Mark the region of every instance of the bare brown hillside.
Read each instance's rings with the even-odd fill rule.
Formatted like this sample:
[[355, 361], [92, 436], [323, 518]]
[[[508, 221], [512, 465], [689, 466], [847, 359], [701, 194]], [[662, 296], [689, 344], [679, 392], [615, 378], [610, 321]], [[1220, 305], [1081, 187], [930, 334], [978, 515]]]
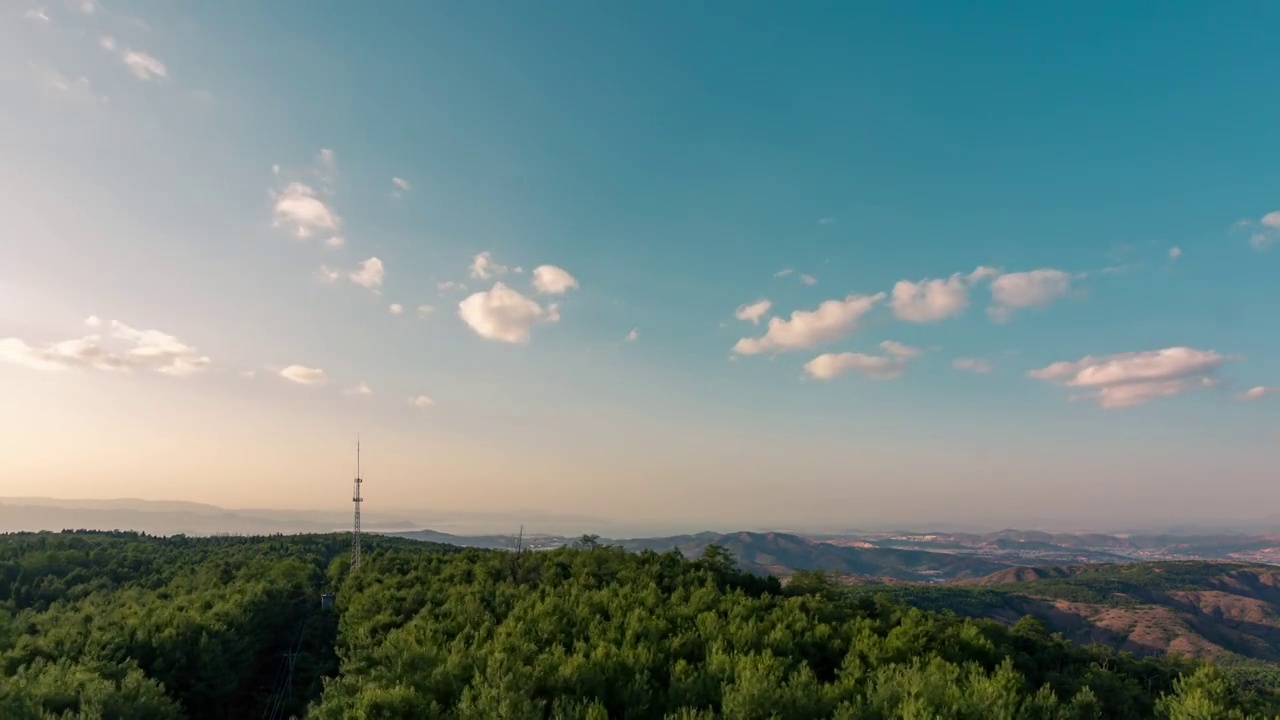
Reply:
[[1280, 661], [1280, 572], [1276, 568], [1212, 563], [1158, 563], [1142, 566], [1111, 568], [1014, 568], [1001, 571], [976, 581], [986, 586], [1013, 585], [1029, 601], [1026, 609], [1077, 642], [1098, 642], [1143, 654], [1171, 652], [1196, 656], [1219, 656], [1227, 653], [1269, 661]]
[[1235, 656], [1280, 663], [1280, 567], [1226, 563], [1181, 561], [1114, 565], [1007, 568], [979, 578], [952, 581], [945, 587], [891, 589], [905, 601], [932, 609], [947, 609], [1011, 623], [1028, 614], [1039, 618], [1054, 631], [1077, 643], [1098, 643], [1145, 655], [1169, 652], [1202, 657]]

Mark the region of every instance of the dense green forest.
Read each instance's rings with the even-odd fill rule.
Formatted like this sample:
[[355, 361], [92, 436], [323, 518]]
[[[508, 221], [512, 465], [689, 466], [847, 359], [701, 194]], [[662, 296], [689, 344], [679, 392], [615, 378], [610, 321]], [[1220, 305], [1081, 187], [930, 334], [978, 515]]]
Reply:
[[[348, 572], [347, 536], [335, 535], [252, 538], [158, 538], [129, 533], [74, 532], [0, 536], [0, 719], [56, 718], [629, 718], [730, 719], [851, 718], [1276, 718], [1269, 695], [1239, 684], [1215, 668], [1180, 659], [1138, 658], [1103, 648], [1073, 646], [1029, 618], [1010, 627], [849, 593], [816, 575], [801, 576], [788, 585], [737, 571], [726, 551], [714, 546], [696, 560], [651, 552], [631, 553], [585, 540], [577, 547], [537, 553], [449, 548], [390, 538], [369, 537], [359, 573]], [[334, 608], [321, 609], [321, 592], [336, 593]]]

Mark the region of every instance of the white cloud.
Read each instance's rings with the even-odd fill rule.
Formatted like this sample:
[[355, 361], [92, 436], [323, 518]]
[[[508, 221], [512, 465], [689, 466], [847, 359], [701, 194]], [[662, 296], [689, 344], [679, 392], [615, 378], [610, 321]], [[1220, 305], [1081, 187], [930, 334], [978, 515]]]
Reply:
[[808, 286], [812, 286], [816, 284], [818, 280], [815, 276], [807, 274], [800, 275], [800, 278], [802, 283]]
[[1001, 273], [1000, 269], [986, 266], [979, 266], [973, 271], [969, 273], [966, 277], [970, 284], [976, 283], [983, 280], [999, 276]]
[[339, 235], [334, 235], [325, 241], [326, 246], [333, 248], [337, 248], [342, 247], [345, 243], [345, 239]]
[[99, 39], [99, 46], [104, 50], [111, 52], [115, 51], [118, 46], [114, 37], [109, 35], [102, 35]]
[[1168, 256], [1170, 260], [1175, 261], [1179, 259], [1183, 254], [1180, 248], [1175, 246], [1169, 249]]
[[321, 266], [317, 272], [318, 277], [324, 284], [335, 284], [341, 277], [341, 272], [327, 266]]
[[775, 273], [773, 277], [778, 278], [786, 277], [794, 273], [794, 270], [790, 268], [786, 268]]
[[389, 306], [389, 312], [394, 315], [399, 315], [403, 313], [404, 309], [403, 305], [398, 303], [394, 303]]
[[493, 261], [491, 252], [487, 251], [483, 251], [475, 255], [469, 269], [470, 275], [473, 279], [488, 279], [495, 276], [508, 273], [511, 270], [506, 266], [497, 263]]
[[[129, 371], [134, 370], [152, 371], [178, 377], [193, 375], [206, 369], [212, 364], [210, 359], [174, 336], [157, 330], [139, 330], [118, 321], [112, 321], [110, 336], [94, 335], [52, 343], [43, 347], [33, 347], [20, 338], [7, 338], [0, 341], [0, 361], [42, 370], [92, 369]], [[95, 315], [85, 320], [89, 327], [98, 328], [103, 324]]]
[[82, 14], [91, 15], [95, 13], [97, 9], [97, 5], [96, 0], [72, 0], [68, 3], [80, 11]]
[[242, 378], [249, 379], [255, 379], [257, 374], [255, 370], [244, 370], [238, 373]]
[[417, 307], [417, 314], [419, 318], [426, 318], [433, 314], [434, 310], [432, 306], [423, 304]]
[[850, 371], [855, 371], [874, 379], [884, 380], [893, 379], [901, 376], [905, 369], [907, 362], [906, 358], [886, 356], [876, 356], [859, 353], [846, 352], [842, 353], [824, 353], [812, 359], [803, 366], [805, 371], [812, 377], [823, 380], [831, 379]]
[[351, 282], [369, 289], [376, 289], [382, 286], [384, 275], [384, 265], [378, 257], [370, 257], [359, 264], [358, 269], [347, 275]]
[[894, 313], [899, 319], [918, 323], [939, 321], [959, 315], [968, 306], [968, 285], [958, 274], [946, 279], [933, 279], [916, 282], [901, 280], [896, 283], [892, 290], [890, 304]]
[[1253, 230], [1250, 235], [1249, 242], [1250, 246], [1259, 251], [1263, 251], [1268, 249], [1280, 240], [1280, 210], [1267, 213], [1258, 222], [1248, 218], [1240, 220], [1233, 226], [1233, 230]]
[[437, 283], [437, 290], [442, 295], [448, 292], [459, 290], [466, 290], [466, 285], [453, 281], [445, 281]]
[[880, 344], [883, 349], [892, 356], [905, 359], [910, 359], [919, 357], [924, 351], [919, 348], [907, 345], [896, 341], [886, 340]]
[[1031, 377], [1086, 391], [1085, 397], [1096, 400], [1103, 408], [1114, 408], [1140, 405], [1157, 398], [1175, 395], [1194, 387], [1215, 384], [1213, 374], [1220, 365], [1234, 359], [1216, 352], [1183, 347], [1171, 347], [1159, 350], [1121, 353], [1100, 357], [1088, 356], [1076, 361], [1061, 361], [1027, 373]]
[[50, 22], [50, 18], [46, 12], [45, 8], [33, 8], [27, 10], [24, 14], [24, 18], [33, 22], [40, 24], [47, 24]]
[[767, 299], [762, 299], [752, 303], [740, 305], [735, 311], [735, 317], [740, 320], [746, 321], [757, 324], [772, 307], [772, 302]]
[[490, 290], [474, 293], [458, 304], [458, 316], [475, 332], [486, 339], [515, 344], [528, 343], [532, 326], [539, 323], [554, 323], [560, 319], [556, 305], [545, 308], [533, 300], [500, 282], [496, 282]]
[[429, 397], [425, 395], [419, 395], [409, 398], [409, 404], [417, 408], [427, 408], [434, 405], [434, 401]]
[[580, 287], [578, 281], [569, 273], [562, 268], [552, 265], [540, 265], [533, 270], [532, 278], [533, 284], [538, 293], [545, 294], [565, 294], [568, 290]]
[[336, 237], [341, 227], [341, 218], [318, 195], [312, 187], [298, 182], [287, 184], [284, 189], [274, 195], [274, 226], [286, 226], [296, 238], [307, 238], [318, 232], [333, 233]]
[[822, 343], [842, 338], [853, 332], [859, 319], [868, 312], [886, 296], [883, 292], [873, 295], [851, 295], [843, 300], [827, 300], [811, 311], [798, 310], [793, 312], [788, 320], [776, 317], [770, 319], [764, 336], [757, 338], [741, 338], [733, 348], [735, 354], [752, 355], [767, 352], [785, 352], [810, 348]]
[[168, 77], [168, 71], [163, 62], [153, 56], [143, 52], [131, 50], [126, 50], [122, 56], [122, 60], [132, 74], [139, 79], [146, 81], [157, 79], [163, 79]]
[[190, 375], [205, 369], [211, 362], [209, 358], [201, 355], [194, 348], [187, 345], [171, 335], [155, 330], [137, 330], [117, 321], [112, 321], [113, 337], [134, 343], [134, 347], [127, 351], [126, 357], [130, 364], [148, 367], [162, 373], [178, 376]]
[[633, 342], [638, 338], [639, 334], [637, 328], [632, 328], [627, 334], [624, 338], [624, 342]]
[[1016, 310], [1046, 305], [1068, 294], [1071, 289], [1071, 274], [1060, 270], [1047, 268], [1024, 272], [1001, 274], [991, 282], [991, 291], [994, 303], [988, 309], [989, 316], [998, 321], [1008, 320]]
[[322, 385], [328, 383], [328, 377], [324, 370], [316, 368], [311, 368], [299, 365], [290, 365], [280, 371], [279, 375], [286, 379], [299, 384], [308, 385]]
[[909, 322], [922, 323], [936, 322], [960, 315], [969, 305], [969, 288], [977, 282], [998, 274], [997, 269], [981, 266], [967, 274], [956, 273], [947, 278], [927, 279], [918, 281], [900, 280], [892, 287], [890, 303], [896, 317]]
[[56, 94], [57, 98], [73, 104], [94, 105], [107, 102], [107, 97], [98, 95], [94, 92], [91, 82], [85, 77], [71, 78], [52, 68], [30, 64], [31, 69], [36, 73], [39, 84], [47, 93]]
[[1267, 396], [1275, 394], [1280, 394], [1280, 387], [1271, 387], [1257, 386], [1245, 391], [1237, 394], [1235, 398], [1240, 401], [1249, 401], [1261, 399]]
[[832, 225], [836, 223], [837, 219], [833, 217], [825, 217], [817, 219], [817, 223], [823, 226]]
[[992, 365], [989, 360], [977, 358], [957, 358], [952, 363], [953, 367], [959, 370], [975, 373], [986, 373], [991, 371]]
[[399, 197], [412, 190], [412, 186], [410, 182], [400, 177], [392, 177], [392, 183], [393, 187], [392, 194], [395, 197]]
[[346, 395], [353, 396], [367, 396], [373, 393], [372, 389], [365, 382], [361, 382], [356, 385], [344, 391]]
[[336, 159], [336, 154], [331, 148], [321, 148], [317, 154], [316, 161], [315, 176], [318, 178], [322, 188], [327, 192], [331, 192], [333, 183], [336, 179], [337, 174]]

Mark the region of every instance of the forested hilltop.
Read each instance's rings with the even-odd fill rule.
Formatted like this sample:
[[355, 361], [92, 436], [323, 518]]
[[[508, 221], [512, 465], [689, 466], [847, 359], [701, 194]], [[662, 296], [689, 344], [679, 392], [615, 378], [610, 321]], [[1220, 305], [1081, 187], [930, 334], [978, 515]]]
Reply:
[[[368, 538], [361, 571], [348, 573], [347, 535], [252, 538], [159, 538], [127, 533], [76, 532], [0, 535], [0, 718], [285, 718], [761, 718], [1272, 718], [1278, 710], [1267, 692], [1241, 687], [1212, 667], [1172, 658], [1145, 658], [1068, 643], [1029, 619], [1006, 625], [915, 609], [872, 597], [856, 597], [814, 575], [788, 584], [739, 572], [718, 546], [694, 561], [673, 553], [632, 553], [584, 540], [578, 547], [535, 553], [449, 548], [390, 538]], [[333, 609], [321, 609], [320, 593], [337, 593]]]

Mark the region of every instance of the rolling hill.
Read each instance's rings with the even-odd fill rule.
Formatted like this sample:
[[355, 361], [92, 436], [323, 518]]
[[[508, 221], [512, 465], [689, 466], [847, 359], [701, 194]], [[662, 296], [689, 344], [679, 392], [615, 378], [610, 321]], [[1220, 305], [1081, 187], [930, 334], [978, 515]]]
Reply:
[[985, 617], [1011, 623], [1026, 615], [1036, 616], [1054, 631], [1077, 643], [1100, 643], [1141, 655], [1176, 653], [1231, 662], [1244, 659], [1280, 663], [1280, 568], [1266, 565], [1211, 562], [1172, 561], [1112, 565], [1036, 568], [1007, 568], [984, 577], [958, 580], [943, 585], [854, 588], [853, 592], [883, 593], [925, 609], [950, 610], [963, 615]]
[[925, 582], [956, 578], [976, 578], [1007, 568], [1007, 564], [972, 556], [917, 550], [841, 545], [808, 539], [794, 534], [743, 532], [724, 534], [706, 532], [692, 535], [615, 541], [613, 543], [631, 551], [650, 550], [662, 552], [677, 548], [686, 557], [699, 556], [710, 545], [721, 545], [734, 555], [742, 568], [754, 573], [785, 577], [802, 570]]

